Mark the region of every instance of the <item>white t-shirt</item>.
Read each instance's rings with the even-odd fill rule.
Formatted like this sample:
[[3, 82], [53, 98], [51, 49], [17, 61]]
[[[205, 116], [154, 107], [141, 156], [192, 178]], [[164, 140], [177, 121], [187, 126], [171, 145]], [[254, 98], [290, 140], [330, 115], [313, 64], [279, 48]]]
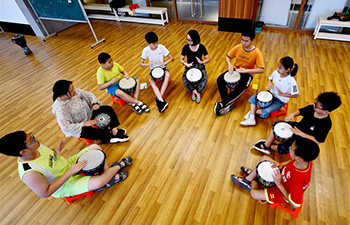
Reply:
[[290, 74], [286, 77], [282, 78], [280, 74], [279, 74], [276, 69], [269, 77], [270, 82], [272, 80], [274, 86], [270, 89], [271, 93], [277, 98], [283, 102], [286, 103], [290, 100], [289, 99], [288, 97], [280, 96], [278, 93], [278, 92], [275, 87], [279, 87], [278, 88], [282, 93], [287, 94], [296, 95], [294, 94], [299, 94], [299, 92], [297, 84], [295, 80]]
[[[160, 66], [158, 62], [164, 62], [164, 56], [168, 56], [170, 52], [169, 51], [164, 45], [160, 44], [158, 44], [158, 46], [156, 50], [152, 51], [149, 46], [145, 47], [142, 52], [141, 57], [142, 59], [146, 60], [147, 58], [154, 63], [150, 66], [152, 70], [154, 67], [158, 67]], [[161, 67], [165, 67], [167, 66], [163, 66]]]

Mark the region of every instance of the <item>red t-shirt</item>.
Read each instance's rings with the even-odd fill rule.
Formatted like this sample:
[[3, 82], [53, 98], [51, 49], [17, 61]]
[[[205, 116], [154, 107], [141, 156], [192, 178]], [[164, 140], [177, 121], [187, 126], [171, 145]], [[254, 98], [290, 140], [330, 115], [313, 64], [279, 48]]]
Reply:
[[278, 203], [285, 202], [290, 203], [295, 206], [300, 207], [302, 202], [304, 193], [308, 186], [311, 178], [312, 162], [309, 162], [308, 168], [302, 170], [298, 169], [294, 166], [295, 160], [293, 160], [286, 165], [286, 166], [282, 168], [281, 177], [282, 175], [282, 184], [288, 193], [288, 199], [285, 199], [280, 189], [276, 186], [269, 188], [265, 189], [265, 197], [269, 203]]

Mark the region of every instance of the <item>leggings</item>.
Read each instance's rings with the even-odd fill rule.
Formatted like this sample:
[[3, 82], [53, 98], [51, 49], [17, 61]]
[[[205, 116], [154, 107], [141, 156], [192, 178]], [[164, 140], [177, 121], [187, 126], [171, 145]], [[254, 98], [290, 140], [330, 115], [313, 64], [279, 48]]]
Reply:
[[246, 90], [249, 86], [253, 78], [253, 76], [247, 73], [241, 73], [241, 78], [239, 82], [234, 89], [234, 90], [229, 93], [228, 92], [224, 78], [224, 76], [227, 71], [226, 71], [220, 75], [217, 79], [217, 85], [220, 96], [222, 100], [222, 104], [225, 106], [229, 104], [230, 104], [241, 96]]
[[108, 106], [100, 106], [99, 109], [93, 111], [91, 118], [91, 119], [95, 118], [98, 114], [104, 113], [108, 114], [111, 118], [111, 120], [110, 124], [106, 127], [102, 129], [100, 128], [96, 128], [89, 126], [87, 127], [83, 127], [81, 132], [80, 137], [83, 138], [94, 140], [101, 140], [105, 142], [109, 141], [112, 137], [111, 129], [112, 129], [119, 126], [121, 124], [120, 123], [112, 107]]

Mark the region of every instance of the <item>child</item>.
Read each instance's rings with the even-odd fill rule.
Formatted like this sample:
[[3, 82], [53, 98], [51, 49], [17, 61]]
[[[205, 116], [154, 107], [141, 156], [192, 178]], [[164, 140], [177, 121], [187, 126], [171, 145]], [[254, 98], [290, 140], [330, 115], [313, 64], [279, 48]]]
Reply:
[[[331, 92], [323, 92], [315, 99], [315, 103], [300, 109], [292, 113], [285, 118], [286, 121], [291, 121], [295, 119], [299, 115], [304, 116], [300, 122], [287, 122], [294, 127], [291, 129], [294, 134], [311, 140], [318, 144], [323, 143], [325, 140], [331, 128], [332, 124], [330, 116], [329, 117], [330, 112], [338, 108], [341, 104], [341, 100], [337, 93]], [[275, 141], [275, 135], [272, 129], [267, 140], [260, 140], [254, 145], [252, 145], [253, 148], [266, 154], [270, 154], [269, 148], [282, 154], [288, 154], [290, 145], [293, 141], [293, 138], [288, 142], [276, 145], [272, 143]]]
[[298, 65], [294, 63], [293, 59], [287, 56], [280, 59], [277, 70], [274, 71], [269, 77], [269, 81], [267, 87], [273, 95], [273, 99], [271, 105], [265, 108], [257, 109], [257, 96], [256, 94], [251, 97], [248, 102], [251, 103], [251, 108], [249, 112], [244, 116], [245, 121], [240, 122], [241, 125], [246, 126], [251, 126], [256, 125], [255, 114], [257, 114], [262, 118], [266, 118], [273, 112], [279, 109], [284, 106], [289, 100], [289, 98], [297, 98], [299, 94], [297, 83], [293, 77], [296, 75], [298, 69]]
[[264, 155], [260, 161], [268, 160], [280, 169], [275, 169], [272, 176], [276, 186], [264, 189], [259, 188], [259, 186], [256, 180], [257, 174], [256, 169], [252, 170], [242, 166], [241, 170], [248, 176], [244, 177], [238, 177], [234, 175], [231, 175], [231, 180], [235, 183], [249, 191], [254, 199], [261, 201], [266, 201], [271, 204], [274, 203], [288, 203], [295, 208], [300, 207], [302, 202], [304, 193], [309, 184], [311, 178], [312, 162], [314, 160], [319, 156], [319, 148], [317, 144], [309, 139], [298, 137], [292, 145], [290, 149], [290, 153], [292, 160], [280, 163], [279, 163]]
[[103, 174], [95, 176], [84, 176], [77, 173], [88, 164], [86, 160], [76, 162], [82, 154], [90, 150], [96, 149], [101, 150], [100, 146], [94, 144], [87, 147], [67, 160], [60, 155], [60, 151], [65, 145], [65, 141], [60, 141], [57, 147], [54, 151], [40, 144], [39, 140], [36, 139], [32, 133], [26, 133], [23, 131], [18, 131], [6, 135], [0, 139], [1, 153], [10, 156], [14, 156], [18, 157], [18, 170], [21, 180], [34, 192], [39, 196], [46, 199], [50, 196], [57, 198], [76, 195], [93, 190], [100, 190], [105, 187], [109, 187], [121, 181], [126, 179], [128, 175], [128, 171], [119, 172], [117, 171], [131, 164], [133, 160], [129, 157], [125, 157], [120, 161], [113, 163], [110, 168], [105, 162]]
[[[182, 79], [187, 90], [192, 93], [192, 100], [200, 104], [201, 98], [201, 92], [205, 87], [207, 83], [207, 75], [205, 67], [205, 63], [208, 63], [210, 59], [207, 50], [204, 45], [200, 43], [201, 41], [199, 34], [196, 30], [190, 30], [187, 35], [186, 39], [188, 44], [184, 46], [181, 53], [180, 62], [185, 66], [185, 70]], [[187, 80], [186, 74], [191, 67], [197, 68], [202, 72], [202, 77], [200, 81], [195, 85]], [[184, 60], [185, 56], [187, 56], [187, 64]], [[204, 60], [202, 62], [202, 56], [204, 56]]]
[[[174, 60], [169, 51], [164, 45], [158, 43], [158, 36], [153, 32], [148, 32], [145, 36], [146, 41], [149, 45], [143, 49], [141, 56], [141, 60], [140, 65], [142, 67], [146, 67], [150, 66], [150, 72], [149, 81], [156, 96], [156, 102], [157, 108], [161, 114], [168, 106], [168, 103], [164, 100], [163, 96], [169, 83], [170, 77], [169, 70], [166, 65]], [[161, 84], [160, 90], [155, 81], [151, 75], [151, 71], [156, 67], [161, 67], [165, 71], [164, 80]], [[166, 61], [164, 60], [164, 56], [170, 58]], [[144, 63], [146, 59], [150, 59], [148, 63]]]
[[123, 78], [129, 79], [130, 77], [125, 69], [117, 63], [112, 61], [114, 60], [111, 57], [108, 53], [103, 52], [98, 55], [98, 60], [101, 65], [97, 71], [97, 82], [99, 90], [103, 90], [106, 89], [107, 93], [113, 95], [122, 99], [127, 102], [131, 103], [132, 109], [138, 114], [145, 112], [147, 113], [151, 111], [144, 103], [138, 100], [140, 89], [140, 83], [138, 79], [134, 78], [136, 82], [136, 89], [133, 96], [131, 96], [120, 89], [119, 85], [119, 81]]

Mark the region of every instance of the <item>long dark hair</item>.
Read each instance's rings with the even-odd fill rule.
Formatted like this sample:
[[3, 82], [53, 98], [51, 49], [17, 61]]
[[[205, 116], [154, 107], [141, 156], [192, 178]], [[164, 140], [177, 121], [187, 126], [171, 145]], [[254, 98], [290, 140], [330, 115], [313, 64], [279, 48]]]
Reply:
[[69, 90], [69, 87], [71, 83], [72, 85], [72, 81], [64, 80], [58, 80], [54, 85], [52, 90], [53, 92], [53, 101], [55, 101], [58, 97], [62, 95], [66, 95]]
[[297, 73], [298, 69], [298, 65], [295, 63], [294, 62], [292, 58], [288, 56], [287, 56], [285, 57], [284, 57], [280, 59], [280, 63], [282, 64], [285, 69], [289, 69], [291, 70], [290, 73], [293, 78]]

